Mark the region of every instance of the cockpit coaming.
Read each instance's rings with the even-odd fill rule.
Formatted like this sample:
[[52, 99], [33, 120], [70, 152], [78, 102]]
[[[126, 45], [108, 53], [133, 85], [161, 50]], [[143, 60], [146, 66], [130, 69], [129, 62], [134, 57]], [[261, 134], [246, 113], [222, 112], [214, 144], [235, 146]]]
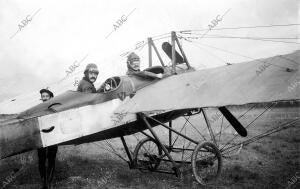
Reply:
[[[150, 77], [146, 77], [137, 73], [137, 74], [122, 76], [116, 76], [108, 78], [97, 90], [97, 93], [86, 93], [74, 91], [68, 91], [53, 98], [47, 101], [37, 105], [19, 114], [18, 117], [23, 119], [28, 118], [41, 116], [49, 114], [66, 110], [72, 108], [80, 107], [88, 105], [92, 105], [101, 103], [118, 98], [123, 101], [128, 95], [130, 98], [135, 95], [136, 91], [148, 85], [159, 80]], [[160, 66], [154, 66], [146, 70], [154, 73], [160, 73], [164, 74], [164, 69]]]

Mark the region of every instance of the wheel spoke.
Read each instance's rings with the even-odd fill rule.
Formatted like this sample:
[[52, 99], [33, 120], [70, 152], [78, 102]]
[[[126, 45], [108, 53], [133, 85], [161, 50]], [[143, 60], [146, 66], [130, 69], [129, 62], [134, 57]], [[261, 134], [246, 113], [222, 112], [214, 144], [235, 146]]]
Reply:
[[[222, 164], [221, 155], [221, 154], [216, 145], [210, 142], [203, 142], [205, 143], [198, 144], [193, 152], [192, 159], [192, 165], [193, 173], [195, 178], [200, 184], [204, 185], [209, 184], [217, 178], [219, 177]], [[203, 151], [203, 149], [205, 149], [208, 151]]]
[[[221, 141], [222, 130], [224, 117], [223, 115], [222, 119], [219, 133], [218, 132], [219, 135], [218, 146], [218, 148]], [[217, 135], [216, 134], [216, 136], [217, 136]]]
[[159, 156], [160, 158], [162, 154], [162, 150], [154, 140], [149, 138], [148, 138], [141, 140], [136, 147], [135, 151], [134, 152], [134, 158], [135, 164], [139, 167], [141, 167], [149, 170], [152, 171], [156, 170], [159, 165], [160, 161]]

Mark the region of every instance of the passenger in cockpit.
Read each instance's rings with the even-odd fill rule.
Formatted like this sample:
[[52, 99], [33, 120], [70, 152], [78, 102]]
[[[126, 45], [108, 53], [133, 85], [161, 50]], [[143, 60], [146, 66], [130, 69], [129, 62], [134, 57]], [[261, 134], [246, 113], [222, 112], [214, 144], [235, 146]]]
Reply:
[[78, 86], [77, 91], [82, 92], [92, 93], [96, 93], [96, 90], [94, 84], [93, 84], [96, 80], [99, 73], [98, 69], [96, 64], [92, 63], [91, 63], [87, 65], [84, 72], [84, 76], [81, 81], [80, 81]]
[[126, 74], [129, 75], [134, 75], [145, 76], [155, 78], [161, 79], [164, 76], [161, 73], [157, 74], [151, 72], [145, 71], [140, 71], [140, 57], [136, 54], [133, 52], [127, 56], [127, 67], [128, 69]]

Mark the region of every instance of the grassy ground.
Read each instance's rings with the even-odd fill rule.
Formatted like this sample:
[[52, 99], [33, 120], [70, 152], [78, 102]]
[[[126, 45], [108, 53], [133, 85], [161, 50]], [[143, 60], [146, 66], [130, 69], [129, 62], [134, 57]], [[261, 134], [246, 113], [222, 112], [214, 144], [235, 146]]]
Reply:
[[[299, 188], [300, 170], [299, 160], [300, 152], [299, 146], [300, 140], [299, 121], [293, 127], [274, 134], [242, 148], [240, 152], [225, 160], [220, 178], [213, 186], [204, 187], [197, 184], [194, 180], [190, 169], [187, 166], [180, 178], [170, 175], [148, 172], [142, 172], [138, 170], [130, 170], [125, 162], [106, 150], [107, 146], [105, 142], [100, 142], [89, 144], [85, 144], [78, 146], [60, 146], [57, 158], [56, 171], [53, 183], [53, 188], [121, 188], [132, 189], [136, 188], [146, 189], [155, 188], [159, 189], [192, 188], [224, 188], [228, 189], [251, 188]], [[5, 188], [41, 188], [37, 164], [37, 151], [30, 152], [0, 161], [0, 188], [5, 185]], [[250, 125], [248, 129], [249, 137], [253, 136], [286, 121], [295, 119], [300, 117], [299, 107], [292, 108], [275, 108], [271, 111], [267, 111], [264, 116], [257, 120], [256, 125]], [[209, 110], [209, 116], [213, 124], [214, 132], [218, 132], [222, 119], [214, 110]], [[248, 124], [265, 109], [260, 107], [250, 112], [241, 120], [244, 125]], [[223, 132], [224, 136], [220, 138], [221, 144], [225, 144], [229, 140], [229, 136], [234, 134], [234, 130], [230, 127]], [[199, 140], [199, 136], [191, 127], [187, 127], [181, 131], [195, 139]], [[136, 137], [140, 139], [141, 135], [126, 137], [132, 152], [137, 142]], [[120, 153], [125, 157], [119, 139], [109, 141], [116, 149]], [[199, 118], [194, 117], [189, 120], [197, 126], [203, 125], [203, 121]], [[167, 142], [166, 132], [159, 128], [156, 129], [163, 141]], [[186, 120], [178, 119], [174, 125], [179, 131]], [[233, 108], [232, 111], [237, 117], [248, 109], [237, 109]], [[182, 145], [187, 143], [183, 140], [178, 140], [178, 144]], [[204, 130], [206, 138], [209, 134]], [[222, 124], [226, 125], [225, 120]]]

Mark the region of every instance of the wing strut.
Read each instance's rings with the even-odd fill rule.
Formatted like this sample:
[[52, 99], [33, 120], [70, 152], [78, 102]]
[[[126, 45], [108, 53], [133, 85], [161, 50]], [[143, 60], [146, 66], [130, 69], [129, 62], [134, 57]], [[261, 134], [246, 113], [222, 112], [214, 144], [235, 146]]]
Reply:
[[148, 38], [148, 46], [149, 62], [149, 67], [152, 67], [152, 46], [153, 48], [154, 49], [157, 56], [163, 68], [164, 67], [165, 67], [164, 63], [160, 55], [160, 54], [157, 49], [152, 39], [153, 38]]
[[[187, 66], [189, 70], [191, 67], [187, 58], [180, 43], [176, 34], [176, 32], [172, 31], [171, 34], [171, 44], [167, 42], [165, 42], [162, 44], [162, 48], [167, 55], [172, 61], [172, 68], [174, 73], [176, 73], [176, 68], [175, 70], [176, 64], [186, 63]], [[176, 43], [178, 47], [182, 55], [182, 56], [175, 50]]]

